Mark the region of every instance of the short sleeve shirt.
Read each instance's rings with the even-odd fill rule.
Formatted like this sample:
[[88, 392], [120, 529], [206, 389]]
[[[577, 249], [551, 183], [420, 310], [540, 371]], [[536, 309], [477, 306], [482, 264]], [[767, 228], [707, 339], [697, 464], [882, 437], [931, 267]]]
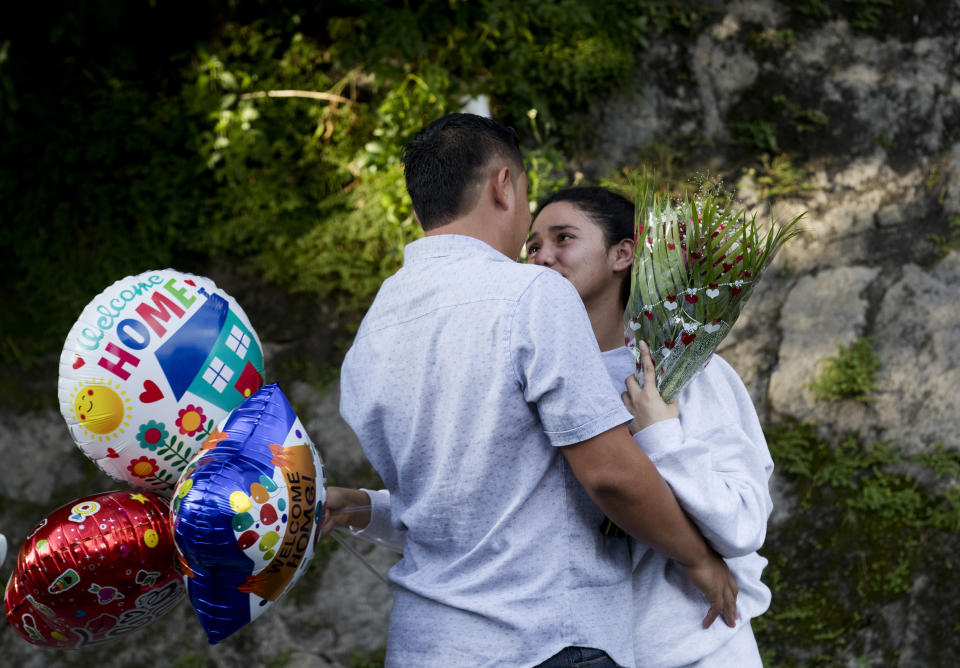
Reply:
[[341, 376], [341, 414], [355, 431], [368, 458], [391, 492], [392, 522], [407, 532], [403, 559], [389, 572], [394, 596], [388, 643], [388, 665], [447, 666], [533, 666], [568, 645], [597, 646], [623, 665], [632, 665], [630, 562], [625, 542], [605, 537], [598, 528], [603, 518], [572, 474], [558, 448], [588, 439], [632, 419], [610, 382], [584, 308], [573, 286], [555, 271], [514, 262], [480, 240], [459, 235], [437, 235], [407, 245], [403, 268], [383, 284], [345, 359]]

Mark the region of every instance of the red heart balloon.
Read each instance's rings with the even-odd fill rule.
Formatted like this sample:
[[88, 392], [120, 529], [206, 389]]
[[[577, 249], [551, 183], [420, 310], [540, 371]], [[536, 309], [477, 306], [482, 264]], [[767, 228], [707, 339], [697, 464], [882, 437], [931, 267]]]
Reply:
[[18, 633], [33, 644], [61, 648], [75, 648], [106, 641], [143, 626], [171, 608], [183, 597], [184, 589], [175, 564], [175, 551], [167, 517], [168, 505], [164, 498], [151, 492], [116, 491], [81, 498], [54, 511], [40, 522], [21, 547], [4, 598], [7, 620]]

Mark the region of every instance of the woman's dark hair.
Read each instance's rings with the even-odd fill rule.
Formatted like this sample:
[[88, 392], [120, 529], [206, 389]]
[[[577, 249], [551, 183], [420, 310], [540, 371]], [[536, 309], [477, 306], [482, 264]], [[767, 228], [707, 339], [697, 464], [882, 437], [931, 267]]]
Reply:
[[447, 224], [468, 210], [473, 203], [476, 189], [489, 162], [496, 157], [503, 159], [517, 171], [517, 178], [523, 171], [523, 160], [515, 131], [488, 118], [472, 114], [452, 113], [438, 119], [419, 132], [416, 137], [405, 145], [403, 157], [406, 186], [419, 221], [425, 231]]
[[[635, 207], [633, 202], [626, 197], [607, 188], [596, 186], [583, 186], [566, 188], [555, 192], [540, 203], [534, 215], [534, 220], [547, 205], [558, 202], [568, 202], [576, 207], [602, 229], [607, 249], [625, 239], [633, 239], [635, 235]], [[624, 279], [621, 291], [621, 303], [626, 307], [630, 290], [629, 273]]]

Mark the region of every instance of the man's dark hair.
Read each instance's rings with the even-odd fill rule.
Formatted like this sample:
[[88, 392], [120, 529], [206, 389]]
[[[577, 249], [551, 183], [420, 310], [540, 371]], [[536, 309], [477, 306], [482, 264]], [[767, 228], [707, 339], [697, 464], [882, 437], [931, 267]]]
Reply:
[[[552, 194], [540, 203], [534, 215], [534, 220], [547, 205], [557, 202], [568, 202], [576, 207], [602, 230], [606, 247], [608, 249], [624, 239], [633, 239], [635, 235], [635, 207], [633, 202], [622, 195], [607, 188], [594, 186], [582, 186], [562, 189]], [[625, 307], [629, 297], [630, 283], [629, 274], [625, 277], [621, 293], [621, 302]]]
[[476, 200], [485, 169], [493, 158], [504, 159], [518, 170], [517, 177], [523, 170], [523, 160], [519, 147], [516, 132], [488, 118], [472, 114], [454, 113], [444, 116], [430, 124], [405, 145], [403, 157], [406, 185], [415, 211], [423, 229], [427, 231], [446, 224], [470, 210]]

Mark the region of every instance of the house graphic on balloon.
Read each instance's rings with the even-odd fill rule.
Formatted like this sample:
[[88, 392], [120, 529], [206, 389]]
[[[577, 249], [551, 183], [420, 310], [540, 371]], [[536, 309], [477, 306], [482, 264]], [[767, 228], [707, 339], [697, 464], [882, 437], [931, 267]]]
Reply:
[[206, 302], [166, 341], [157, 349], [155, 355], [177, 401], [188, 391], [224, 410], [230, 411], [262, 386], [263, 355], [257, 339], [230, 308], [226, 300], [216, 293], [209, 293], [201, 287], [200, 292], [207, 297]]

